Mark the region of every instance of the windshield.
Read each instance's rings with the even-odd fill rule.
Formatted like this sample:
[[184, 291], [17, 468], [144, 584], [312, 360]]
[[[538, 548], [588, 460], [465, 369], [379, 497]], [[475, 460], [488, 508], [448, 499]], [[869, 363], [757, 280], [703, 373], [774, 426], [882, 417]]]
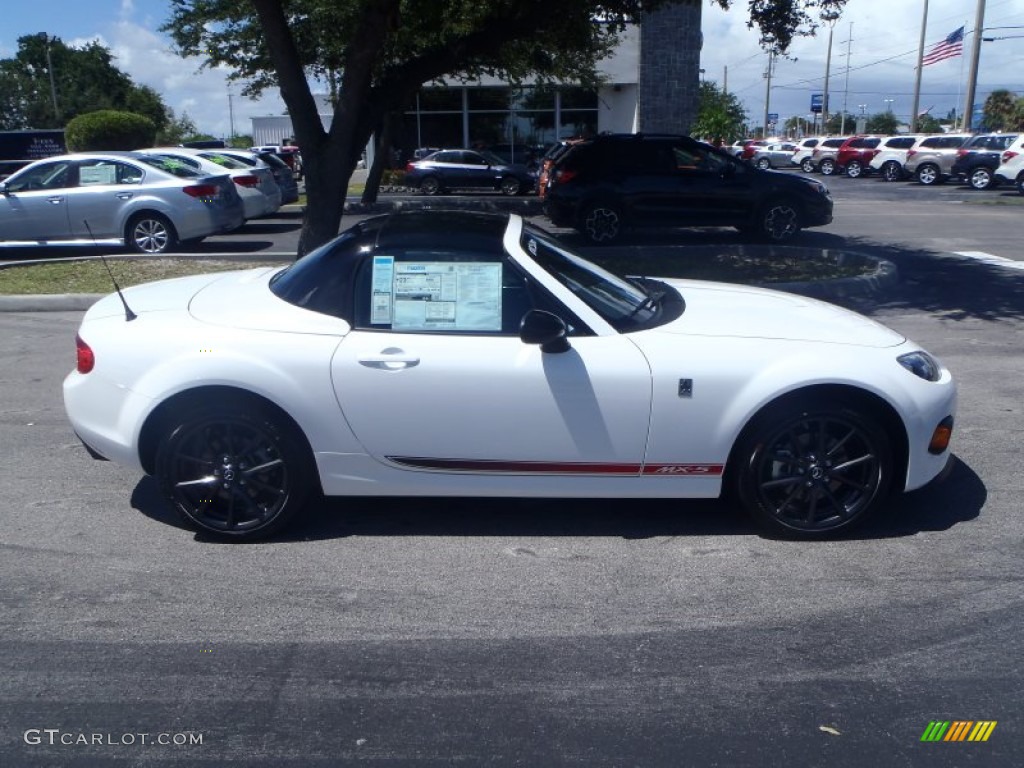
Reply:
[[143, 155], [133, 158], [140, 162], [168, 173], [180, 178], [196, 178], [202, 176], [203, 174], [195, 170], [184, 165], [179, 161], [171, 157], [152, 155], [154, 156]]
[[530, 226], [524, 226], [520, 242], [523, 248], [536, 262], [589, 306], [618, 331], [626, 332], [649, 326], [660, 310], [660, 295], [653, 291], [649, 292], [638, 284], [617, 276], [573, 253], [558, 244], [548, 235]]

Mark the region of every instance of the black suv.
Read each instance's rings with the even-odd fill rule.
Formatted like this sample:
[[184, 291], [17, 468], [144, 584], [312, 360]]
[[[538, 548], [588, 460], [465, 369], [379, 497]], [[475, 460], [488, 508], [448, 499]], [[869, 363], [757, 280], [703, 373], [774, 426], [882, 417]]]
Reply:
[[957, 156], [951, 168], [951, 175], [965, 181], [974, 189], [983, 190], [997, 185], [1000, 181], [994, 174], [1000, 163], [1002, 154], [1013, 142], [1017, 138], [1017, 134], [978, 134], [965, 142], [957, 152]]
[[556, 161], [548, 180], [544, 203], [545, 212], [556, 226], [574, 227], [592, 243], [608, 243], [618, 239], [624, 228], [650, 226], [692, 227], [697, 226], [732, 226], [774, 242], [787, 242], [803, 227], [826, 225], [831, 222], [833, 203], [825, 184], [805, 177], [754, 168], [711, 146], [685, 136], [638, 134], [604, 134], [574, 145]]

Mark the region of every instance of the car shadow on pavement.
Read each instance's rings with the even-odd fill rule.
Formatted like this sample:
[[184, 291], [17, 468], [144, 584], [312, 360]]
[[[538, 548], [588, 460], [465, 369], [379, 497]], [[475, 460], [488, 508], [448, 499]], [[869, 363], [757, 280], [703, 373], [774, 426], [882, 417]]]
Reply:
[[[312, 503], [301, 519], [272, 541], [284, 544], [354, 537], [431, 536], [484, 537], [612, 537], [637, 540], [661, 537], [743, 536], [760, 535], [759, 530], [734, 504], [723, 500], [580, 499], [352, 497], [327, 499]], [[893, 497], [874, 518], [846, 539], [882, 539], [916, 535], [928, 531], [944, 531], [979, 517], [988, 494], [982, 481], [967, 465], [956, 459], [945, 479], [918, 491]], [[157, 522], [190, 531], [160, 494], [154, 478], [145, 477], [137, 485], [130, 500], [133, 508]], [[194, 540], [207, 543], [220, 543], [215, 537], [196, 532]]]

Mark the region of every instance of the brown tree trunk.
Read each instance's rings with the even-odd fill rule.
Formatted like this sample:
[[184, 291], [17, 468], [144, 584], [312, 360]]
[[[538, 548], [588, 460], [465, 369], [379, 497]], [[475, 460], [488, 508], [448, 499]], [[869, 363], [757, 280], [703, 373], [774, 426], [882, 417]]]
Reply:
[[375, 138], [375, 145], [374, 160], [369, 170], [361, 200], [363, 204], [376, 203], [383, 172], [390, 164], [389, 154], [391, 149], [393, 130], [395, 121], [391, 114], [385, 114], [381, 122], [380, 128]]

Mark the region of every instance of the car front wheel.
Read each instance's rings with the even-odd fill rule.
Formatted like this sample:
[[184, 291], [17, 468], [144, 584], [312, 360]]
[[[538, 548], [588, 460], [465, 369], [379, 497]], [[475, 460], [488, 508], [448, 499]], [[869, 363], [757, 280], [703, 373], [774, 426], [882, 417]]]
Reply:
[[514, 196], [519, 194], [521, 185], [517, 178], [510, 176], [506, 176], [501, 179], [500, 184], [500, 190], [503, 195], [508, 196]]
[[792, 240], [798, 233], [800, 229], [800, 213], [797, 207], [789, 201], [779, 201], [767, 205], [759, 215], [756, 231], [763, 238], [774, 243], [783, 243]]
[[615, 205], [604, 203], [594, 203], [586, 207], [581, 218], [580, 232], [593, 244], [608, 244], [618, 239], [623, 225], [621, 212]]
[[993, 186], [993, 174], [988, 168], [982, 167], [978, 167], [972, 171], [968, 178], [969, 184], [973, 189], [980, 190], [984, 190]]
[[806, 173], [810, 173], [814, 172], [815, 168], [814, 164], [812, 160], [808, 158], [803, 160], [801, 164], [801, 169]]
[[126, 227], [125, 241], [129, 249], [137, 253], [156, 255], [165, 253], [174, 249], [177, 244], [177, 237], [173, 226], [167, 218], [157, 213], [143, 213], [132, 217]]
[[938, 167], [932, 164], [926, 164], [919, 167], [916, 173], [917, 181], [923, 185], [933, 185], [939, 183], [942, 178], [941, 173]]
[[757, 161], [756, 165], [759, 169], [763, 170], [767, 170], [771, 168], [771, 164], [768, 158], [761, 158]]
[[819, 538], [846, 531], [862, 522], [881, 505], [892, 481], [893, 462], [889, 439], [879, 423], [870, 413], [846, 404], [812, 401], [804, 404], [790, 403], [769, 411], [754, 421], [741, 438], [734, 455], [735, 465], [730, 468], [738, 497], [749, 514], [769, 533], [792, 538]]
[[850, 178], [859, 178], [863, 173], [863, 169], [862, 165], [859, 161], [853, 160], [846, 166], [846, 175]]
[[192, 408], [177, 416], [166, 432], [157, 453], [155, 472], [161, 491], [186, 521], [199, 528], [225, 539], [239, 541], [261, 538], [278, 531], [291, 521], [306, 501], [313, 483], [311, 472], [312, 460], [302, 438], [291, 427], [263, 414], [258, 406], [225, 406]]
[[824, 159], [820, 164], [819, 168], [820, 172], [824, 175], [829, 176], [834, 174], [836, 169], [834, 161], [829, 159]]
[[885, 182], [895, 182], [902, 179], [902, 168], [898, 162], [894, 161], [887, 161], [882, 168], [882, 177]]
[[439, 194], [441, 190], [441, 186], [439, 181], [436, 177], [428, 176], [421, 180], [419, 187], [421, 193], [428, 196], [433, 196]]

